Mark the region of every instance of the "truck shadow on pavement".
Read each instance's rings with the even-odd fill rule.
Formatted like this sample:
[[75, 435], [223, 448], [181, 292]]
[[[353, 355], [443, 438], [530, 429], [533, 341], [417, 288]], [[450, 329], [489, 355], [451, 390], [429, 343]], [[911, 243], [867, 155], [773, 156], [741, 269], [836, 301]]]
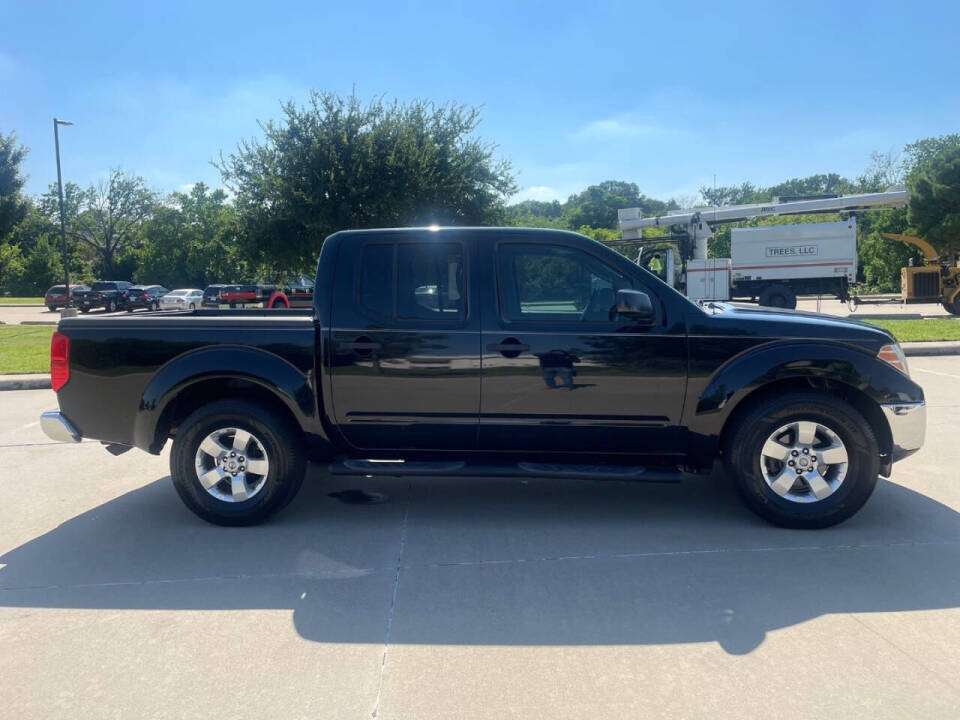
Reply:
[[[673, 486], [557, 480], [337, 479], [313, 467], [298, 500], [268, 524], [251, 528], [219, 528], [202, 523], [182, 507], [166, 477], [113, 499], [0, 556], [0, 607], [136, 610], [292, 610], [294, 627], [304, 639], [332, 643], [583, 645], [717, 642], [730, 653], [748, 653], [762, 643], [768, 633], [828, 614], [923, 610], [960, 607], [960, 516], [953, 509], [899, 485], [881, 480], [874, 497], [860, 514], [840, 527], [811, 533], [770, 528], [743, 509], [727, 483], [717, 478], [695, 478]], [[344, 504], [327, 493], [355, 489], [389, 495], [388, 503]]]

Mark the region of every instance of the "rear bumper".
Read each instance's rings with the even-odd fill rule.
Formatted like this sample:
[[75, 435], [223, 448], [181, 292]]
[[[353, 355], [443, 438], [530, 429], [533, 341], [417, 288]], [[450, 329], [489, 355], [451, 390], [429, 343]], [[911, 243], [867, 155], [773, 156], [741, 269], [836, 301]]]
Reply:
[[73, 443], [81, 443], [82, 437], [69, 420], [58, 411], [43, 412], [40, 420], [41, 428], [46, 435], [53, 440], [58, 442]]
[[921, 448], [925, 439], [926, 423], [926, 412], [925, 401], [884, 404], [880, 406], [889, 424], [892, 437], [891, 461], [895, 462], [909, 456]]

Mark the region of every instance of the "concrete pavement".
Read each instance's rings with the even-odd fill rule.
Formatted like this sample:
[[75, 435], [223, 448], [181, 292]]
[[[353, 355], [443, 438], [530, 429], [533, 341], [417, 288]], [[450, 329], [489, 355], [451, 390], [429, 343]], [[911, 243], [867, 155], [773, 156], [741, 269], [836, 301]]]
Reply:
[[[371, 718], [636, 717], [956, 717], [960, 696], [960, 489], [952, 453], [960, 420], [960, 358], [916, 358], [910, 366], [930, 402], [928, 445], [895, 469], [862, 512], [840, 527], [810, 533], [768, 527], [745, 510], [720, 476], [666, 486], [572, 481], [416, 479], [410, 481], [331, 479], [323, 467], [313, 467], [300, 497], [275, 520], [259, 528], [229, 529], [205, 525], [182, 507], [169, 482], [166, 460], [134, 451], [113, 459], [95, 441], [73, 446], [50, 444], [39, 431], [38, 414], [56, 404], [50, 391], [7, 392], [0, 396], [0, 692], [4, 716], [20, 718], [131, 717]], [[355, 487], [390, 495], [383, 504], [345, 505], [327, 493]]]

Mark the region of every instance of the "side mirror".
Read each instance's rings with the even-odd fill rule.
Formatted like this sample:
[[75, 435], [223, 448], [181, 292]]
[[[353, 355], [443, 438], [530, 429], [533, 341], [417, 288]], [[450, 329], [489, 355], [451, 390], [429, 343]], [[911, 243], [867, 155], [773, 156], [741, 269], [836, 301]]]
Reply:
[[639, 322], [652, 322], [655, 316], [652, 304], [649, 295], [640, 291], [625, 289], [617, 290], [617, 312], [618, 314]]

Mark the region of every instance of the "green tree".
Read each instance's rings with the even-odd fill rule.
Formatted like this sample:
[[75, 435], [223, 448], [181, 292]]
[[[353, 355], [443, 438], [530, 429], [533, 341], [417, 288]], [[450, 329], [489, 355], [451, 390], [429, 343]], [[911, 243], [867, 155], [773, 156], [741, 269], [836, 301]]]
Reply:
[[240, 224], [240, 240], [247, 255], [276, 274], [303, 271], [314, 265], [321, 244], [326, 235], [341, 229], [430, 224], [482, 225], [503, 222], [505, 199], [517, 189], [509, 163], [495, 158], [495, 145], [474, 136], [480, 120], [479, 109], [456, 105], [437, 105], [428, 101], [386, 103], [378, 99], [365, 105], [354, 95], [347, 97], [313, 91], [305, 108], [291, 102], [284, 105], [282, 121], [263, 123], [264, 140], [244, 142], [217, 164], [228, 187], [233, 190]]
[[41, 236], [24, 260], [24, 267], [19, 283], [19, 292], [30, 296], [43, 294], [51, 285], [63, 282], [63, 267], [60, 253], [52, 242], [45, 236]]
[[[101, 277], [114, 279], [114, 275], [130, 273], [135, 263], [134, 254], [143, 225], [156, 207], [157, 199], [154, 193], [147, 188], [144, 179], [115, 168], [106, 179], [81, 192], [76, 186], [65, 186], [65, 211], [69, 236], [89, 247], [96, 273]], [[50, 217], [59, 217], [59, 208], [55, 209], [56, 187], [53, 185], [41, 203]]]
[[596, 185], [592, 185], [581, 192], [570, 196], [563, 208], [563, 219], [567, 227], [572, 229], [583, 226], [616, 229], [618, 225], [618, 209], [639, 207], [644, 215], [657, 215], [677, 207], [675, 203], [656, 200], [641, 193], [637, 184], [628, 182], [609, 180]]
[[21, 250], [19, 246], [12, 243], [0, 242], [0, 291], [6, 290], [15, 289], [19, 282], [23, 272], [23, 259]]
[[932, 154], [923, 156], [912, 170], [907, 180], [911, 197], [908, 215], [908, 220], [917, 233], [952, 259], [960, 247], [960, 135], [955, 135], [952, 144], [944, 144]]
[[4, 242], [12, 230], [26, 214], [28, 206], [26, 201], [21, 194], [25, 179], [21, 174], [21, 165], [27, 153], [26, 148], [17, 144], [14, 132], [8, 135], [0, 134], [0, 242]]
[[138, 265], [135, 277], [140, 282], [159, 283], [171, 288], [186, 286], [202, 288], [211, 283], [244, 280], [244, 271], [235, 242], [235, 219], [233, 208], [226, 200], [226, 194], [221, 190], [210, 191], [204, 183], [196, 183], [188, 193], [174, 192], [166, 202], [157, 208], [143, 229], [143, 243], [138, 253]]

